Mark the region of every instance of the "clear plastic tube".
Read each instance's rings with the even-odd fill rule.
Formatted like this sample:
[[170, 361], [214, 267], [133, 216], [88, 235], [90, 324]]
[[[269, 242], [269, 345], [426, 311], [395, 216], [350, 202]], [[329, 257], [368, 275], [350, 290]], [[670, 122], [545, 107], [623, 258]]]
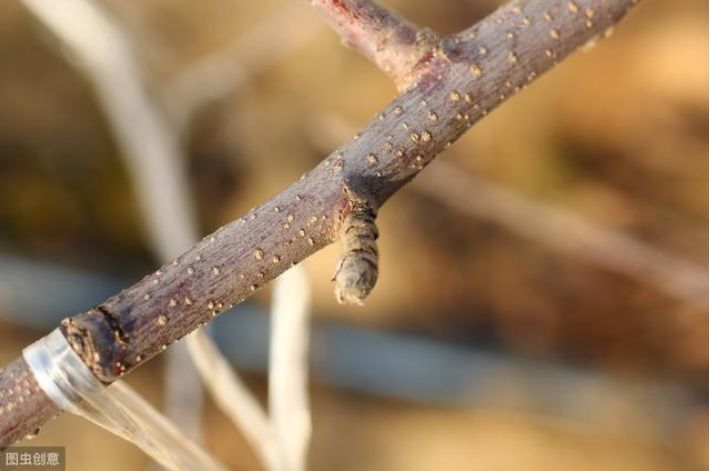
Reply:
[[213, 458], [210, 454], [183, 435], [173, 424], [127, 385], [118, 381], [107, 387], [97, 380], [81, 359], [73, 350], [59, 329], [55, 330], [24, 349], [23, 356], [41, 388], [62, 409], [84, 417], [105, 429], [136, 445], [158, 462], [169, 469], [180, 470], [228, 470], [225, 466]]

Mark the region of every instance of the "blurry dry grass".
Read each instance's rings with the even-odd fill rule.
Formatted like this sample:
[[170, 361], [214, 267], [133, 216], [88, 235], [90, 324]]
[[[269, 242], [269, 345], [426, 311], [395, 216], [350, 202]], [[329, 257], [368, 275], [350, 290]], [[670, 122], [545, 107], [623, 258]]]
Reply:
[[[481, 122], [444, 156], [472, 172], [634, 236], [704, 266], [707, 260], [708, 58], [707, 3], [701, 0], [645, 2], [606, 40], [590, 52], [577, 54]], [[307, 262], [315, 282], [314, 311], [357, 323], [419, 331], [454, 341], [490, 345], [526, 355], [570, 361], [629, 375], [666, 378], [707, 391], [707, 308], [685, 306], [650, 287], [585, 264], [486, 223], [467, 218], [411, 191], [395, 197], [381, 212], [381, 279], [364, 310], [336, 305], [329, 280], [338, 250], [329, 247]], [[136, 206], [112, 141], [82, 79], [48, 45], [46, 36], [16, 3], [9, 2], [0, 16], [0, 124], [0, 232], [5, 249], [115, 272], [141, 273], [152, 264], [143, 243]], [[259, 73], [220, 102], [201, 108], [188, 136], [192, 171], [204, 233], [230, 220], [288, 184], [324, 156], [313, 135], [325, 115], [336, 115], [353, 124], [363, 123], [394, 96], [394, 88], [382, 74], [352, 51], [344, 50], [334, 34], [321, 26], [310, 43]], [[678, 449], [671, 451], [611, 433], [578, 432], [526, 416], [494, 412], [461, 413], [369, 400], [320, 389], [314, 398], [315, 438], [312, 462], [315, 469], [652, 469], [681, 469], [706, 463], [705, 410], [689, 421]], [[237, 41], [252, 25], [273, 15], [289, 0], [180, 2], [111, 0], [106, 3], [127, 24], [153, 77], [156, 90], [164, 93], [172, 79], [196, 61]], [[49, 425], [38, 441], [65, 441], [85, 465], [69, 469], [91, 469], [109, 453], [95, 441], [110, 442], [117, 469], [132, 469], [143, 459], [135, 450], [75, 419], [64, 418]], [[496, 1], [389, 2], [411, 19], [443, 31], [455, 31], [491, 10]], [[209, 419], [210, 444], [224, 457], [251, 470], [255, 464], [242, 443], [213, 410]], [[32, 335], [1, 326], [2, 361], [17, 353]], [[157, 385], [146, 371], [133, 380], [157, 397]], [[303, 18], [314, 15], [303, 2]]]

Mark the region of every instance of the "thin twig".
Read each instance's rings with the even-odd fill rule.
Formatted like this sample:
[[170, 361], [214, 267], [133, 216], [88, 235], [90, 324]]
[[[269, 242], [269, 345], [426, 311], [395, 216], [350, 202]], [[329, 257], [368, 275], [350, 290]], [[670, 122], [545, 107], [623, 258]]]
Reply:
[[292, 53], [314, 37], [322, 28], [322, 24], [317, 21], [296, 3], [286, 6], [278, 12], [252, 27], [245, 33], [239, 36], [232, 44], [189, 65], [168, 82], [165, 93], [166, 103], [172, 107], [171, 114], [175, 115], [182, 129], [192, 115], [208, 102], [219, 100], [240, 87], [250, 78]]
[[[107, 15], [89, 0], [63, 0], [59, 2], [47, 2], [40, 0], [22, 0], [23, 4], [68, 48], [76, 66], [89, 81], [111, 125], [131, 173], [146, 226], [146, 235], [163, 260], [169, 260], [190, 247], [198, 237], [192, 202], [183, 189], [187, 187], [184, 170], [185, 160], [177, 138], [165, 125], [159, 110], [144, 85], [141, 71], [122, 32]], [[189, 228], [183, 231], [164, 230], [175, 226]], [[178, 182], [174, 186], [167, 182]]]
[[[444, 38], [438, 59], [430, 61], [427, 70], [359, 133], [300, 180], [242, 218], [219, 229], [175, 260], [97, 307], [62, 321], [61, 329], [79, 356], [100, 380], [111, 383], [223, 311], [208, 308], [218, 302], [226, 309], [244, 300], [265, 283], [336, 239], [339, 227], [351, 204], [345, 192], [365, 196], [377, 208], [422, 170], [437, 155], [488, 112], [567, 55], [620, 20], [636, 0], [576, 0], [572, 9], [568, 0], [542, 0], [524, 3], [514, 2], [504, 6], [461, 35]], [[35, 411], [0, 394], [0, 445], [12, 443], [32, 430], [26, 424]], [[46, 397], [30, 387], [33, 405], [46, 405], [43, 420], [52, 409]], [[8, 385], [4, 371], [0, 373], [0, 384]], [[22, 361], [15, 372], [27, 371]], [[3, 408], [12, 403], [12, 413]]]
[[204, 382], [218, 406], [230, 419], [233, 423], [237, 424], [247, 440], [268, 470], [275, 470], [284, 469], [282, 465], [282, 455], [279, 450], [277, 441], [267, 416], [262, 407], [247, 387], [235, 373], [233, 368], [225, 359], [208, 336], [192, 334], [186, 338], [191, 348], [192, 356]]
[[308, 277], [303, 266], [297, 265], [276, 279], [272, 298], [269, 373], [269, 407], [272, 426], [279, 446], [288, 461], [287, 469], [293, 471], [303, 471], [306, 467], [307, 453], [311, 430], [310, 408], [308, 398], [308, 360], [310, 293]]
[[[233, 389], [236, 395], [233, 399], [243, 405], [238, 409], [226, 409], [233, 421], [246, 431], [250, 442], [268, 469], [287, 469], [295, 471], [305, 469], [310, 430], [310, 414], [307, 391], [308, 378], [309, 306], [309, 282], [303, 267], [297, 266], [276, 279], [272, 300], [269, 381], [269, 418], [264, 414], [257, 402], [253, 400], [236, 376], [237, 383], [223, 388], [218, 386], [228, 381], [226, 364], [222, 369], [221, 377], [210, 383], [214, 392], [227, 408], [225, 392]], [[204, 58], [180, 73], [168, 88], [168, 95], [175, 98], [169, 100], [183, 111], [177, 115], [184, 121], [207, 101], [221, 98], [244, 83], [250, 76], [301, 46], [319, 30], [319, 24], [314, 24], [296, 4], [285, 8], [241, 36], [232, 46]], [[206, 341], [189, 336], [188, 342], [195, 357], [199, 359], [200, 369], [205, 377], [210, 377], [206, 369], [214, 362], [210, 357], [219, 353], [214, 347], [201, 348]], [[267, 419], [270, 423], [273, 435], [267, 435]]]
[[588, 262], [616, 272], [622, 273], [642, 283], [650, 284], [661, 292], [693, 304], [703, 304], [707, 302], [708, 275], [702, 267], [669, 254], [629, 236], [597, 225], [568, 210], [557, 208], [534, 201], [501, 186], [469, 174], [444, 161], [438, 161], [427, 173], [425, 177], [414, 182], [412, 187], [461, 212], [495, 222], [517, 233], [542, 242], [549, 247], [572, 254]]

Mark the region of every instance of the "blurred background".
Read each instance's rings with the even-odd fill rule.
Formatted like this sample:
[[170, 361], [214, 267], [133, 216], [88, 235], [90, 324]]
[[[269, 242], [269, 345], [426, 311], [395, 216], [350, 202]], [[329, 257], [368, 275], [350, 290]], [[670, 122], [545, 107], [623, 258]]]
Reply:
[[[707, 305], [708, 215], [708, 4], [701, 0], [642, 2], [607, 40], [570, 58], [480, 122], [380, 211], [380, 280], [363, 308], [337, 305], [330, 280], [339, 251], [331, 246], [305, 261], [313, 291], [312, 387], [313, 435], [308, 467], [315, 470], [554, 469], [684, 470], [707, 469], [708, 327]], [[352, 135], [397, 93], [387, 77], [355, 52], [344, 48], [307, 2], [290, 0], [232, 1], [103, 0], [98, 3], [128, 35], [155, 103], [183, 145], [201, 237], [239, 216], [288, 185]], [[72, 65], [71, 56], [20, 2], [3, 2], [0, 29], [0, 365], [13, 360], [27, 344], [48, 332], [64, 317], [91, 307], [161, 265], [148, 245], [137, 198], [109, 124], [87, 79]], [[65, 445], [70, 469], [145, 469], [151, 462], [138, 449], [78, 418], [65, 414], [48, 424], [31, 444]], [[258, 394], [266, 396], [269, 286], [217, 322], [216, 341]], [[486, 0], [384, 1], [412, 21], [446, 34], [461, 30], [493, 11], [502, 2]], [[208, 400], [204, 414], [206, 447], [236, 469], [260, 469], [257, 460], [237, 431]], [[160, 405], [164, 360], [161, 355], [131, 375], [127, 381]]]

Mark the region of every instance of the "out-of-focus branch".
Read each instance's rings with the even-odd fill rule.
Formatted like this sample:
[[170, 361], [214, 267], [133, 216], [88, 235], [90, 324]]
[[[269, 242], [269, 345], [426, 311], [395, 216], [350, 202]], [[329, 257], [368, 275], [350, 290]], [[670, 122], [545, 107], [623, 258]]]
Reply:
[[[177, 135], [153, 104], [140, 75], [140, 68], [122, 31], [106, 13], [89, 1], [75, 0], [61, 5], [61, 11], [68, 16], [61, 16], [56, 8], [46, 3], [34, 3], [30, 0], [27, 5], [69, 48], [81, 70], [98, 92], [99, 100], [110, 121], [138, 194], [153, 251], [165, 262], [197, 241], [197, 223], [193, 212], [189, 186], [182, 164], [184, 160]], [[278, 469], [278, 450], [261, 407], [222, 358], [206, 333], [198, 331], [188, 337], [187, 345], [217, 402], [242, 429], [255, 449], [269, 469]], [[184, 344], [178, 344], [170, 352], [166, 369], [166, 407], [169, 415], [193, 436], [199, 435], [201, 414], [201, 385]], [[79, 17], [83, 27], [78, 32], [66, 21]], [[119, 83], [111, 80], [118, 75], [123, 79]], [[146, 150], [140, 147], [141, 141], [147, 144]], [[222, 369], [212, 370], [214, 365], [221, 365]], [[163, 199], [162, 194], [174, 195]]]
[[374, 62], [394, 81], [399, 90], [404, 90], [429, 69], [429, 62], [437, 55], [441, 55], [440, 45], [441, 37], [428, 29], [415, 26], [394, 12], [370, 0], [310, 0], [311, 4], [318, 10], [326, 21], [340, 36], [344, 44], [357, 50]]
[[[480, 22], [473, 31], [444, 40], [441, 59], [430, 62], [427, 70], [350, 141], [338, 149], [303, 178], [242, 218], [227, 225], [201, 241], [177, 259], [93, 309], [64, 320], [60, 328], [89, 369], [104, 383], [113, 382], [234, 304], [244, 300], [265, 283], [336, 239], [342, 221], [352, 207], [348, 194], [364, 196], [376, 210], [448, 146], [488, 112], [567, 55], [620, 20], [636, 0], [576, 0], [574, 12], [565, 0], [541, 0], [527, 3], [511, 2]], [[10, 414], [0, 414], [0, 444], [11, 443], [31, 431], [23, 424], [35, 411], [21, 405]], [[503, 41], [507, 33], [514, 31], [515, 41]], [[8, 401], [0, 393], [0, 408]], [[588, 10], [595, 12], [592, 20], [584, 13]], [[481, 47], [486, 47], [487, 54], [480, 56]], [[554, 49], [553, 59], [546, 53]]]
[[[305, 469], [311, 425], [308, 400], [309, 282], [303, 266], [295, 266], [276, 280], [272, 299], [269, 380], [269, 418], [237, 377], [230, 381], [230, 369], [213, 344], [202, 337], [190, 336], [187, 341], [202, 374], [221, 407], [246, 434], [249, 441], [269, 470], [286, 469], [294, 471]], [[176, 116], [183, 122], [202, 105], [208, 101], [219, 99], [244, 83], [250, 76], [300, 47], [320, 29], [296, 4], [285, 8], [241, 36], [232, 46], [204, 58], [180, 73], [168, 87], [169, 102], [177, 108]], [[212, 365], [219, 365], [212, 371]]]
[[[187, 187], [184, 171], [180, 168], [185, 164], [177, 138], [165, 125], [158, 109], [142, 81], [142, 74], [120, 29], [100, 10], [88, 0], [65, 0], [54, 2], [39, 0], [22, 0], [23, 4], [66, 46], [76, 66], [88, 80], [109, 120], [132, 176], [145, 222], [147, 235], [162, 260], [170, 259], [190, 247], [198, 237], [193, 223], [194, 219], [192, 202], [183, 189]], [[164, 230], [178, 225], [189, 229], [185, 231]], [[179, 182], [173, 186], [166, 182]]]
[[311, 430], [310, 408], [308, 398], [308, 360], [310, 295], [308, 277], [302, 265], [297, 265], [286, 272], [276, 280], [272, 297], [269, 372], [269, 407], [272, 426], [281, 450], [288, 462], [286, 469], [293, 471], [303, 471], [306, 467], [307, 453]]
[[321, 30], [321, 24], [295, 3], [284, 7], [278, 12], [252, 27], [229, 46], [205, 57], [188, 66], [167, 84], [165, 94], [166, 100], [182, 129], [189, 120], [191, 115], [208, 102], [222, 98], [241, 86], [248, 79], [301, 47]]
[[688, 302], [700, 304], [707, 302], [708, 274], [702, 267], [669, 254], [629, 236], [597, 225], [565, 209], [557, 208], [534, 201], [508, 189], [467, 173], [446, 162], [438, 161], [424, 177], [413, 182], [413, 188], [461, 212], [502, 225], [512, 231], [541, 242], [553, 249], [568, 252], [588, 262], [628, 276], [643, 283], [650, 284], [661, 292]]
[[[158, 106], [154, 103], [126, 35], [108, 14], [90, 0], [64, 0], [60, 2], [47, 2], [40, 0], [22, 0], [25, 5], [66, 47], [75, 65], [95, 91], [98, 102], [106, 116], [129, 172], [142, 214], [144, 227], [152, 250], [161, 261], [166, 262], [193, 245], [197, 239], [198, 230], [188, 183], [184, 168], [185, 160], [177, 135], [166, 122]], [[184, 432], [197, 439], [201, 434], [202, 390], [199, 379], [183, 344], [179, 344], [167, 355], [166, 372], [165, 407], [167, 415], [177, 422]]]
[[234, 371], [230, 364], [226, 361], [212, 341], [205, 335], [199, 335], [191, 334], [188, 339], [193, 358], [204, 382], [218, 406], [230, 419], [233, 423], [237, 424], [267, 470], [278, 470], [283, 469], [283, 455], [280, 451], [269, 420], [262, 407]]

